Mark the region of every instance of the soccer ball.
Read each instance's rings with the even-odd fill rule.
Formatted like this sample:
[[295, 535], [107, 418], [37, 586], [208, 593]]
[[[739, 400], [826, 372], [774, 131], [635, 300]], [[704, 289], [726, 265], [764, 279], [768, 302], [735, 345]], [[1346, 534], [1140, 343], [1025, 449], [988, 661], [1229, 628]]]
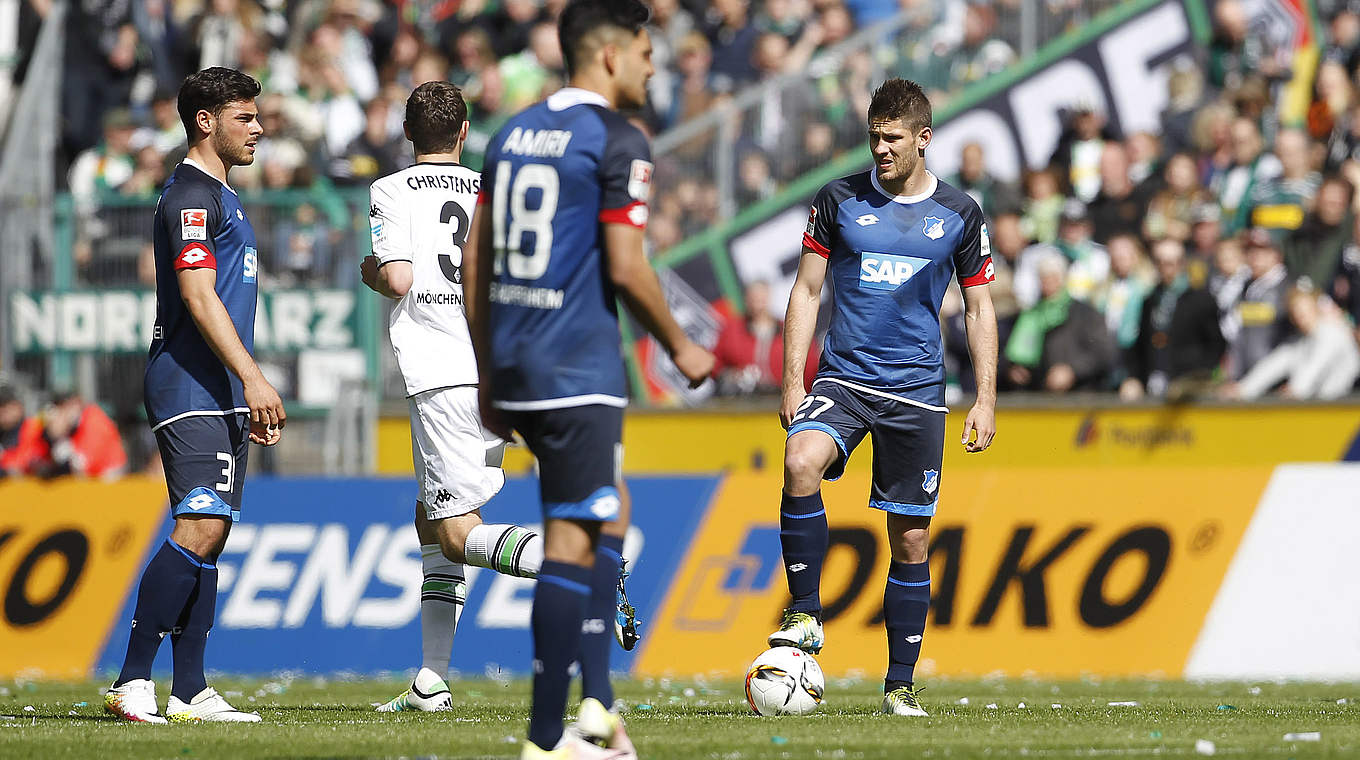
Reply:
[[813, 657], [797, 648], [784, 646], [769, 649], [757, 657], [749, 667], [745, 680], [745, 690], [749, 706], [761, 716], [785, 715], [805, 715], [814, 712], [823, 700], [825, 685], [823, 673]]

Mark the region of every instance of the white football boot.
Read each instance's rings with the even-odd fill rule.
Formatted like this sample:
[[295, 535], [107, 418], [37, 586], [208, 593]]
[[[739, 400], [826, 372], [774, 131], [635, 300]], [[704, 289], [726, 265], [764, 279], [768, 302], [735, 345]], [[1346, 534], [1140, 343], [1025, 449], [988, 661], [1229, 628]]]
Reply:
[[811, 613], [786, 609], [783, 614], [780, 628], [770, 635], [767, 640], [770, 647], [787, 646], [798, 648], [810, 654], [819, 654], [824, 646], [824, 636], [822, 623]]
[[154, 682], [147, 679], [134, 679], [120, 686], [110, 688], [104, 696], [104, 710], [128, 721], [158, 724], [167, 724], [166, 718], [160, 714], [156, 699]]
[[881, 712], [893, 715], [919, 717], [928, 717], [928, 713], [923, 709], [918, 700], [918, 690], [906, 685], [893, 690], [884, 696]]
[[574, 732], [593, 744], [618, 752], [618, 760], [636, 760], [637, 753], [628, 736], [621, 716], [605, 707], [599, 700], [592, 698], [582, 700], [576, 722], [567, 730]]
[[422, 667], [417, 674], [408, 690], [377, 708], [378, 712], [424, 711], [434, 712], [439, 711], [448, 711], [452, 709], [451, 693], [445, 681], [431, 669]]
[[211, 687], [206, 687], [187, 704], [172, 694], [168, 700], [166, 716], [171, 723], [211, 722], [261, 722], [261, 717], [255, 713], [240, 711], [233, 707]]
[[531, 741], [525, 741], [520, 756], [520, 760], [633, 760], [637, 754], [626, 754], [620, 751], [601, 747], [588, 741], [573, 731], [567, 730], [554, 748], [550, 750], [541, 749]]

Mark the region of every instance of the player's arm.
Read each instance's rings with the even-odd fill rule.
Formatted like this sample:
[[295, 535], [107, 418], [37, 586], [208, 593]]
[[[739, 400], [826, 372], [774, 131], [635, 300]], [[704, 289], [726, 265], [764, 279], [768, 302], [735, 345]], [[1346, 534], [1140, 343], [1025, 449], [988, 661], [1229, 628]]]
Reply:
[[228, 369], [242, 381], [245, 401], [250, 411], [252, 426], [250, 437], [253, 442], [265, 445], [275, 445], [281, 437], [281, 430], [286, 422], [286, 413], [279, 395], [265, 377], [243, 344], [227, 310], [215, 290], [216, 270], [211, 268], [183, 268], [176, 272], [182, 299], [204, 340]]
[[698, 387], [712, 372], [715, 360], [711, 353], [690, 339], [673, 318], [658, 279], [644, 252], [644, 228], [628, 223], [605, 223], [603, 227], [603, 237], [609, 277], [629, 310], [661, 344], [678, 368], [690, 380], [690, 387]]
[[781, 424], [787, 429], [806, 395], [804, 384], [806, 364], [817, 321], [823, 287], [829, 259], [805, 243], [786, 312], [784, 326], [784, 349], [780, 415]]
[[375, 292], [388, 298], [397, 299], [404, 297], [411, 287], [413, 280], [409, 235], [404, 211], [390, 194], [376, 182], [370, 189], [370, 224], [372, 253], [361, 262], [361, 278], [365, 285]]
[[490, 230], [494, 211], [489, 201], [489, 186], [484, 176], [483, 191], [471, 221], [463, 261], [463, 271], [465, 299], [465, 313], [473, 346], [478, 372], [479, 405], [482, 421], [486, 429], [505, 440], [511, 440], [511, 429], [503, 421], [492, 403], [490, 383], [485, 380], [490, 377], [492, 367], [488, 320], [484, 317], [488, 313], [490, 284], [494, 253], [492, 237]]
[[[965, 329], [969, 351], [977, 386], [977, 398], [966, 419], [961, 441], [969, 452], [981, 452], [991, 444], [996, 432], [995, 414], [996, 400], [996, 376], [998, 356], [998, 327], [988, 283], [963, 288], [965, 307]], [[976, 440], [969, 440], [976, 430]]]

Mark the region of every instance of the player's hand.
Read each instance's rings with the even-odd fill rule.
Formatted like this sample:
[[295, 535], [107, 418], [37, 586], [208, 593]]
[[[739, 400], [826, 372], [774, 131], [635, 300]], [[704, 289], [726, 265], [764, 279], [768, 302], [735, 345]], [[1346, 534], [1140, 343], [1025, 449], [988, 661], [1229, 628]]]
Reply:
[[270, 383], [261, 374], [258, 378], [243, 384], [245, 402], [250, 411], [251, 428], [249, 437], [252, 442], [267, 446], [275, 445], [281, 439], [282, 429], [286, 423], [286, 414], [280, 396]]
[[[968, 453], [976, 453], [986, 450], [991, 444], [996, 433], [995, 414], [993, 407], [978, 405], [974, 405], [970, 410], [966, 418], [961, 441]], [[976, 440], [971, 436], [976, 432]]]
[[712, 353], [695, 342], [687, 340], [671, 357], [676, 366], [689, 381], [689, 387], [693, 389], [698, 387], [712, 375], [716, 360]]
[[377, 256], [370, 254], [362, 260], [360, 269], [362, 282], [371, 289], [376, 290], [376, 286], [380, 263]]
[[793, 419], [796, 415], [806, 396], [806, 391], [800, 384], [783, 389], [779, 415], [782, 426], [787, 429], [791, 426]]
[[490, 388], [484, 383], [478, 387], [478, 395], [480, 412], [483, 428], [507, 442], [512, 440], [512, 431], [492, 402]]

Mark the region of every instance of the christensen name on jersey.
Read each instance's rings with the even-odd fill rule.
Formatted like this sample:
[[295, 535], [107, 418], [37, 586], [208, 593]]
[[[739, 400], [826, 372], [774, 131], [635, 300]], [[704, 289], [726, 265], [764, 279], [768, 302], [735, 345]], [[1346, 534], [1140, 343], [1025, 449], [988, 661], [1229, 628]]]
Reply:
[[803, 244], [828, 260], [834, 307], [817, 377], [933, 410], [944, 411], [944, 371], [939, 316], [940, 304], [951, 279], [956, 276], [964, 288], [992, 282], [993, 270], [987, 233], [981, 210], [969, 196], [930, 174], [932, 186], [916, 197], [890, 196], [879, 184], [873, 170], [835, 180], [822, 188], [814, 200]]
[[411, 262], [413, 279], [409, 290], [392, 311], [389, 320], [389, 335], [409, 396], [443, 387], [477, 384], [478, 376], [466, 318], [462, 277], [463, 256], [480, 181], [478, 173], [454, 163], [420, 163], [376, 181], [370, 187], [370, 222], [373, 253], [383, 265], [397, 261]]

